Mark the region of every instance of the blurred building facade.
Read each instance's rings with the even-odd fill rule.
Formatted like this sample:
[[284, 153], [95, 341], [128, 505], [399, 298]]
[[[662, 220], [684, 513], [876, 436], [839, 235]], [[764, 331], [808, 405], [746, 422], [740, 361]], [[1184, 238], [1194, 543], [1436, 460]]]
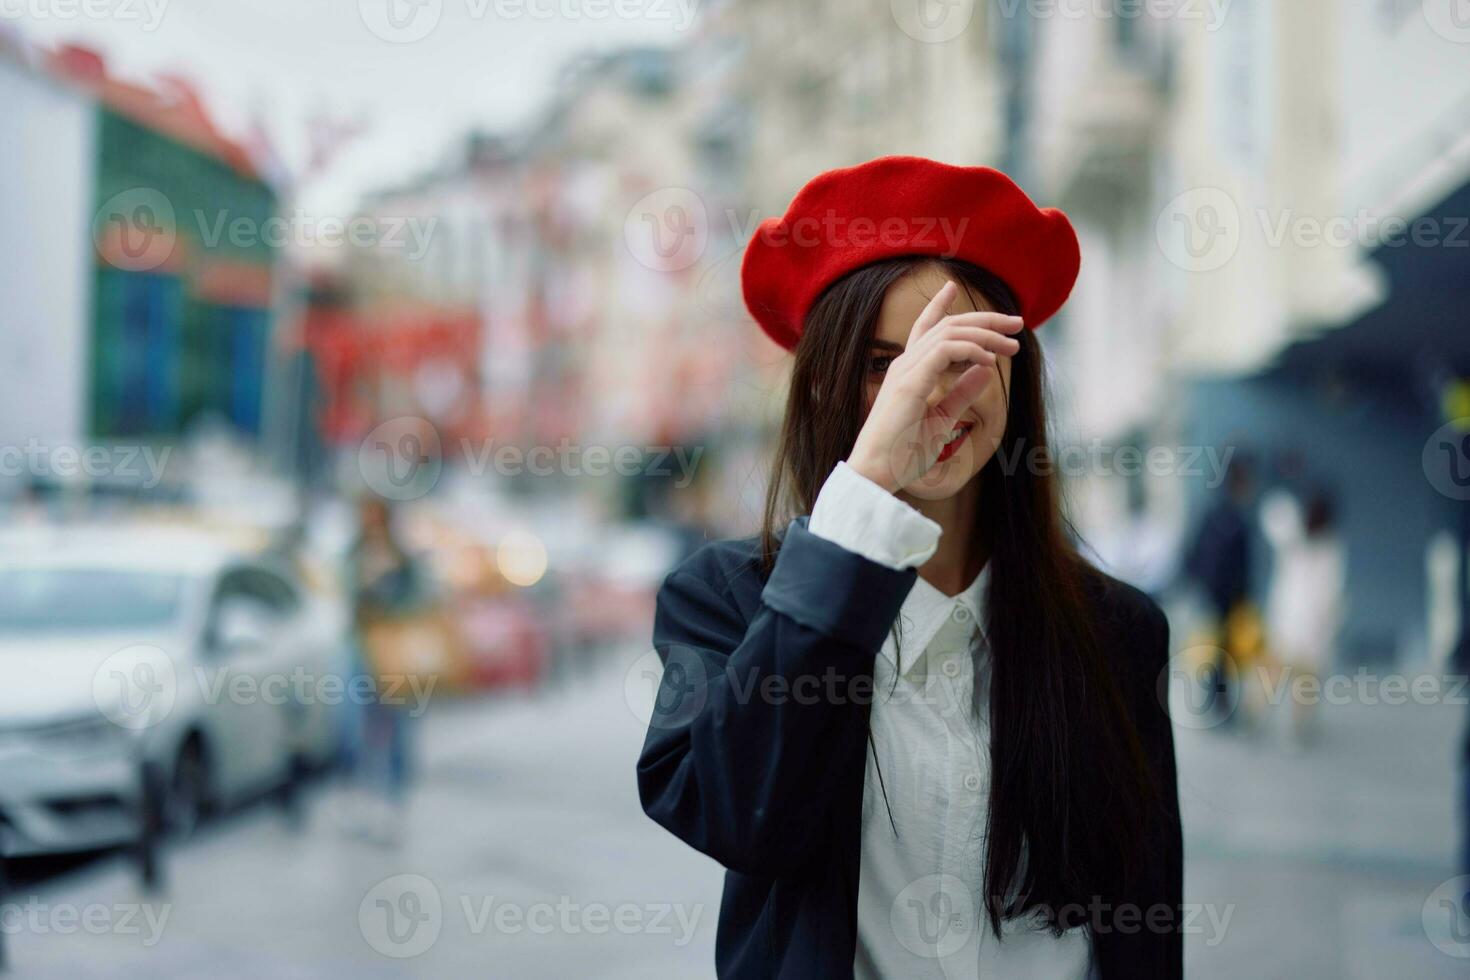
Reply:
[[73, 446], [118, 439], [173, 439], [201, 418], [218, 418], [249, 439], [261, 435], [277, 260], [262, 231], [277, 209], [276, 191], [258, 174], [245, 147], [218, 132], [191, 86], [180, 78], [164, 78], [151, 88], [113, 78], [100, 54], [76, 46], [44, 51], [13, 45], [0, 52], [0, 74], [5, 90], [7, 144], [16, 150], [4, 156], [7, 227], [5, 290], [10, 304], [5, 323], [17, 351], [14, 385], [6, 385], [5, 415], [14, 446], [32, 437]]
[[[1348, 660], [1443, 660], [1452, 636], [1435, 567], [1449, 537], [1465, 555], [1460, 502], [1438, 491], [1419, 460], [1427, 436], [1455, 414], [1444, 405], [1470, 371], [1469, 331], [1456, 318], [1468, 279], [1463, 275], [1470, 96], [1470, 45], [1445, 4], [1263, 3], [1085, 10], [988, 3], [949, 5], [938, 19], [909, 23], [900, 6], [834, 16], [825, 4], [791, 6], [753, 0], [715, 5], [706, 16], [741, 42], [734, 89], [750, 117], [746, 197], [761, 215], [779, 213], [802, 182], [819, 171], [892, 152], [1005, 168], [1041, 203], [1063, 207], [1077, 226], [1085, 261], [1074, 297], [1042, 338], [1052, 361], [1062, 444], [1102, 450], [1070, 480], [1084, 534], [1102, 540], [1158, 538], [1135, 577], [1161, 588], [1179, 571], [1171, 561], [1234, 456], [1253, 459], [1259, 483], [1333, 495], [1349, 557], [1349, 593], [1374, 600], [1348, 603], [1341, 646]], [[1168, 447], [1171, 464], [1125, 471], [1118, 454]], [[1254, 576], [1263, 594], [1270, 573], [1269, 551], [1261, 541]], [[1423, 240], [1404, 231], [1428, 220]]]
[[1009, 149], [1005, 63], [1008, 26], [998, 5], [976, 4], [959, 36], [940, 42], [905, 32], [895, 12], [901, 5], [843, 6], [832, 2], [789, 4], [771, 0], [719, 4], [708, 16], [739, 38], [744, 57], [736, 74], [739, 97], [752, 114], [747, 182], [750, 203], [764, 215], [780, 214], [800, 187], [817, 172], [895, 153], [909, 153], [969, 165], [1005, 166]]
[[[1455, 201], [1470, 173], [1464, 152], [1470, 47], [1445, 35], [1428, 5], [1360, 4], [1310, 0], [1294, 4], [1234, 3], [1221, 17], [1107, 18], [1037, 18], [1029, 34], [1030, 107], [1018, 132], [1037, 194], [1069, 211], [1083, 240], [1084, 272], [1059, 330], [1076, 437], [1114, 447], [1142, 446], [1215, 447], [1253, 457], [1260, 482], [1335, 495], [1349, 558], [1349, 592], [1374, 601], [1349, 603], [1342, 645], [1349, 660], [1443, 658], [1447, 630], [1431, 641], [1430, 556], [1457, 521], [1456, 502], [1435, 491], [1419, 461], [1425, 438], [1442, 423], [1440, 391], [1467, 372], [1465, 333], [1455, 314], [1466, 280], [1450, 281], [1464, 254], [1453, 247]], [[1141, 500], [1180, 536], [1211, 489], [1199, 475], [1094, 474], [1082, 489], [1084, 526], [1101, 529], [1127, 522]], [[1383, 244], [1394, 219], [1407, 227], [1439, 209], [1435, 242]], [[1256, 581], [1268, 576], [1267, 548], [1260, 547]]]
[[[364, 310], [446, 304], [479, 324], [480, 341], [461, 350], [473, 364], [479, 446], [569, 446], [573, 453], [642, 454], [652, 459], [675, 446], [712, 453], [748, 470], [769, 418], [764, 394], [780, 366], [774, 347], [749, 331], [737, 290], [742, 220], [748, 220], [742, 186], [744, 134], [728, 79], [736, 60], [728, 34], [707, 30], [687, 50], [633, 49], [586, 57], [566, 66], [551, 105], [524, 131], [477, 135], [452, 148], [444, 167], [367, 201], [365, 212], [381, 220], [416, 219], [434, 228], [422, 256], [380, 248], [353, 253], [347, 272], [354, 303]], [[617, 480], [582, 480], [614, 498], [624, 491]], [[439, 421], [422, 399], [409, 398], [395, 404]]]
[[[89, 407], [86, 385], [91, 313], [88, 284], [92, 275], [93, 251], [88, 231], [92, 217], [97, 147], [94, 104], [83, 92], [61, 83], [28, 61], [23, 51], [0, 49], [0, 86], [7, 108], [0, 116], [0, 141], [9, 149], [0, 159], [0, 191], [7, 220], [0, 224], [0, 246], [7, 260], [0, 264], [0, 289], [7, 298], [3, 319], [9, 350], [0, 423], [4, 445], [21, 446], [32, 438], [51, 443], [73, 443], [87, 430]], [[16, 152], [41, 134], [49, 153]]]
[[[1350, 604], [1343, 645], [1353, 660], [1442, 658], [1449, 634], [1430, 570], [1460, 521], [1458, 502], [1436, 491], [1418, 461], [1426, 436], [1445, 420], [1445, 395], [1467, 375], [1466, 332], [1452, 314], [1465, 287], [1452, 221], [1463, 213], [1470, 51], [1433, 4], [1350, 4], [1340, 0], [1084, 10], [990, 3], [948, 5], [962, 21], [909, 20], [905, 4], [867, 9], [725, 0], [704, 6], [698, 28], [679, 48], [612, 51], [569, 65], [554, 102], [527, 130], [468, 140], [440, 171], [376, 197], [367, 207], [383, 217], [432, 217], [436, 227], [426, 256], [355, 255], [352, 279], [376, 307], [412, 298], [461, 310], [479, 324], [478, 345], [456, 370], [479, 395], [462, 403], [503, 441], [689, 443], [722, 449], [730, 493], [715, 506], [747, 530], [757, 513], [764, 453], [782, 402], [783, 355], [753, 330], [739, 300], [738, 265], [748, 235], [816, 172], [895, 152], [1005, 168], [1041, 203], [1065, 208], [1083, 240], [1084, 267], [1072, 300], [1041, 337], [1052, 363], [1063, 445], [1102, 448], [1071, 480], [1083, 531], [1101, 544], [1147, 533], [1159, 539], [1143, 584], [1161, 588], [1176, 570], [1169, 563], [1232, 456], [1253, 458], [1260, 482], [1334, 493], [1349, 557], [1349, 592], [1375, 601]], [[1439, 216], [1439, 241], [1383, 244], [1384, 221]], [[1117, 453], [1166, 448], [1171, 462], [1123, 473]], [[1270, 569], [1262, 546], [1256, 576], [1263, 589]]]

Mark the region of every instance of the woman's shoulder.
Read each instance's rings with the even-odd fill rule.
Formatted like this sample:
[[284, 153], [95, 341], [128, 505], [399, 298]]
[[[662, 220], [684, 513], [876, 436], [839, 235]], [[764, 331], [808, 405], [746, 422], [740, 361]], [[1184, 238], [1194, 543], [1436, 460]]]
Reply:
[[657, 594], [654, 627], [655, 642], [688, 642], [692, 632], [712, 641], [737, 639], [759, 608], [765, 579], [760, 535], [710, 540], [700, 545], [665, 575]]
[[694, 580], [719, 591], [743, 592], [750, 591], [757, 593], [764, 586], [765, 576], [762, 559], [763, 547], [761, 535], [754, 535], [706, 540], [679, 562], [667, 574], [663, 582]]
[[1168, 656], [1168, 621], [1158, 602], [1145, 591], [1089, 565], [1084, 578], [1089, 601], [1093, 609], [1103, 643], [1114, 656], [1123, 657], [1142, 666], [1153, 668]]

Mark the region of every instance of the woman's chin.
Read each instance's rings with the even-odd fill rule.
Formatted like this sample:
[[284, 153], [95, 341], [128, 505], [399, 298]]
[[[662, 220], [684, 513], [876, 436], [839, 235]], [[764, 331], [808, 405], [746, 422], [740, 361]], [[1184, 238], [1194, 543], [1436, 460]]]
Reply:
[[968, 485], [982, 469], [985, 461], [979, 458], [973, 437], [953, 455], [947, 459], [937, 462], [927, 471], [917, 479], [904, 486], [904, 493], [916, 499], [934, 501], [947, 499], [957, 494]]

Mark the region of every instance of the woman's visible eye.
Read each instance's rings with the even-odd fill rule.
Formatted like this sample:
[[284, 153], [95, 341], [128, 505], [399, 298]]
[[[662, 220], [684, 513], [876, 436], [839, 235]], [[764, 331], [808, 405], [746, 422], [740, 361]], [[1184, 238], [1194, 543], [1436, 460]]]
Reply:
[[886, 355], [877, 355], [872, 358], [870, 362], [870, 369], [873, 373], [882, 374], [886, 371], [895, 358], [895, 355], [884, 354]]

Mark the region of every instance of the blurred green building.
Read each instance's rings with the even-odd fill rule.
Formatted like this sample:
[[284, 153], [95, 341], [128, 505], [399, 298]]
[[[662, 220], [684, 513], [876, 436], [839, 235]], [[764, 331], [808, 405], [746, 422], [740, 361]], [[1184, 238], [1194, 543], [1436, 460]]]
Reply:
[[7, 227], [0, 237], [6, 268], [0, 279], [9, 306], [0, 323], [14, 357], [6, 376], [0, 444], [84, 447], [100, 443], [171, 441], [200, 419], [220, 420], [251, 441], [260, 436], [276, 277], [278, 198], [244, 146], [217, 131], [191, 85], [166, 77], [147, 87], [112, 78], [99, 54], [73, 46], [50, 51], [0, 46], [0, 95], [7, 107], [0, 134], [8, 149], [0, 164]]
[[[99, 135], [95, 198], [99, 203], [98, 224], [118, 223], [101, 233], [95, 269], [90, 370], [90, 429], [96, 437], [173, 435], [205, 413], [225, 419], [241, 434], [259, 435], [271, 303], [272, 249], [257, 232], [276, 213], [276, 195], [263, 181], [229, 161], [179, 142], [104, 105], [97, 110]], [[149, 236], [173, 241], [171, 253], [154, 255]], [[172, 215], [159, 214], [163, 201]], [[150, 197], [160, 201], [150, 210]]]

